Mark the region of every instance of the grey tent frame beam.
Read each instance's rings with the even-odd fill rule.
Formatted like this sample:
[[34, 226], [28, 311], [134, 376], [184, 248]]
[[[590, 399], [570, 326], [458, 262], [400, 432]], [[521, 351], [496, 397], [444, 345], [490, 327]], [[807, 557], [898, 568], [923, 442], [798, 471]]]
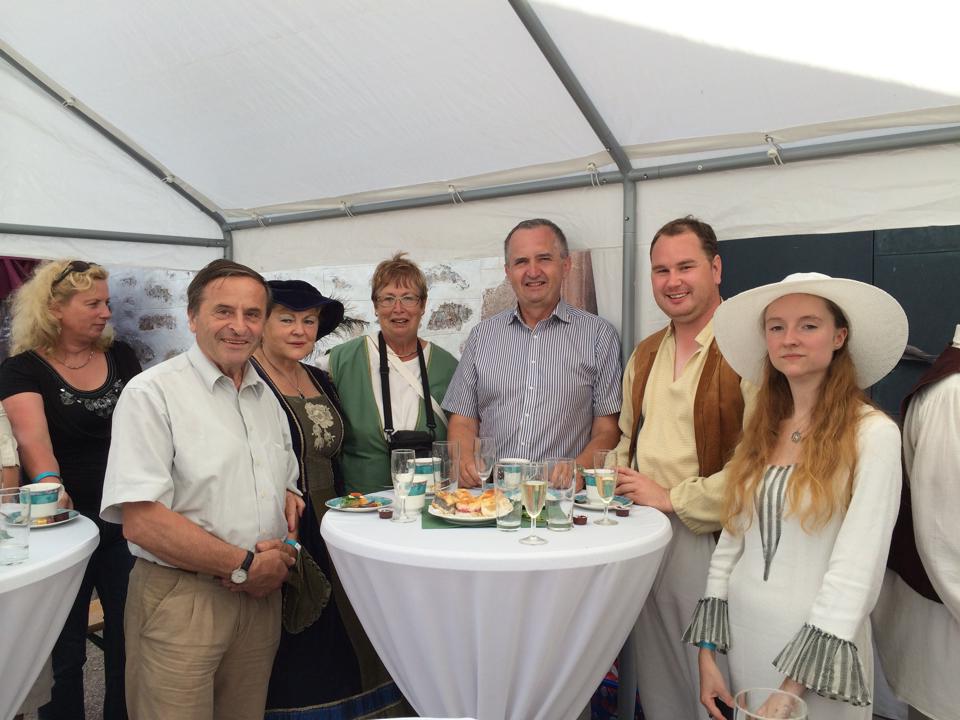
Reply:
[[116, 241], [137, 242], [141, 243], [204, 247], [215, 247], [228, 249], [230, 244], [227, 239], [208, 238], [127, 232], [53, 226], [46, 226], [23, 224], [0, 223], [0, 233], [7, 234], [54, 237]]

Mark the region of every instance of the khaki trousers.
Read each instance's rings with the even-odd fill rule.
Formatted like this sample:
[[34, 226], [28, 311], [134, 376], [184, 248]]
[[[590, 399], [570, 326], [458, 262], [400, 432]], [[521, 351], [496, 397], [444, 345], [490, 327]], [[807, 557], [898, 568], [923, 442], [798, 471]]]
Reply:
[[179, 720], [250, 720], [263, 718], [269, 677], [279, 641], [281, 620], [281, 594], [279, 590], [260, 600], [245, 593], [235, 593], [221, 586], [217, 579], [137, 559], [130, 576], [125, 613], [127, 709], [131, 720], [156, 720], [172, 718]]

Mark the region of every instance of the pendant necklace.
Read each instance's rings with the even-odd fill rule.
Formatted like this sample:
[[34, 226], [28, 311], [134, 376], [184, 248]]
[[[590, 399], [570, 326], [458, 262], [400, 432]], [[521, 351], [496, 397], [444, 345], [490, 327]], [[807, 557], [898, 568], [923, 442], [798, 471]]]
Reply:
[[291, 381], [290, 376], [276, 366], [269, 358], [265, 350], [264, 349], [263, 355], [269, 365], [286, 380], [291, 386], [295, 388], [297, 393], [301, 399], [305, 399], [305, 395], [300, 388], [299, 382], [296, 381], [296, 369], [294, 372], [294, 380]]
[[83, 362], [78, 365], [72, 365], [68, 364], [65, 360], [61, 360], [55, 355], [51, 354], [52, 358], [65, 367], [72, 370], [76, 370], [81, 369], [87, 366], [91, 360], [93, 356], [95, 351], [91, 349], [87, 358]]

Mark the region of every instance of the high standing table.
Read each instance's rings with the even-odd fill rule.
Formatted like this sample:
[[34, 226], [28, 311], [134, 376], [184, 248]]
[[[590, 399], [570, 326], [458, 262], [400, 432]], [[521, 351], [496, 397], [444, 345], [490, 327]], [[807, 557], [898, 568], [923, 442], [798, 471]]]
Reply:
[[518, 542], [529, 530], [507, 533], [493, 528], [422, 529], [419, 522], [403, 524], [380, 520], [375, 513], [326, 512], [321, 532], [348, 596], [386, 668], [419, 714], [446, 717], [470, 716], [483, 720], [560, 720], [577, 717], [604, 677], [638, 617], [671, 534], [669, 519], [654, 509], [635, 508], [614, 527], [595, 526], [596, 512], [587, 512], [589, 524], [564, 533], [537, 530], [549, 543], [530, 547]]
[[100, 541], [97, 526], [87, 518], [80, 516], [69, 522], [58, 526], [30, 530], [29, 558], [25, 563], [0, 567], [0, 718], [11, 718], [26, 697], [54, 646], [79, 589], [88, 560]]

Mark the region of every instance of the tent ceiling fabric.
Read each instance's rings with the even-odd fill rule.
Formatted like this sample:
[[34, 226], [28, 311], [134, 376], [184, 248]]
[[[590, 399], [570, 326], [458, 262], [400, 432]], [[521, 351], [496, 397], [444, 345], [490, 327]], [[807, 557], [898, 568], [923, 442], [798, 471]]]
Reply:
[[[921, 0], [907, 12], [872, 5], [868, 13], [858, 6], [850, 18], [844, 4], [815, 0], [787, 19], [777, 15], [766, 2], [740, 0], [735, 3], [629, 3], [612, 0], [542, 0], [534, 4], [540, 19], [631, 159], [650, 161], [672, 155], [762, 145], [767, 134], [782, 143], [876, 129], [960, 122], [960, 76], [944, 70], [955, 65], [954, 43], [948, 22], [934, 28], [923, 8], [931, 3]], [[847, 20], [856, 21], [858, 32], [851, 32]]]
[[[49, 0], [6, 1], [0, 39], [234, 220], [272, 212], [291, 212], [446, 192], [448, 183], [462, 189], [585, 173], [589, 162], [609, 169], [611, 160], [508, 3], [489, 0], [321, 0], [208, 0], [61, 2]], [[917, 0], [908, 9], [871, 5], [869, 15], [826, 0], [811, 0], [802, 13], [779, 16], [758, 0], [721, 4], [652, 4], [609, 0], [534, 0], [532, 6], [610, 128], [637, 166], [690, 153], [721, 153], [761, 145], [767, 132], [782, 144], [853, 133], [875, 133], [921, 125], [960, 123], [960, 77], [955, 73], [950, 22], [931, 22], [939, 14], [931, 0]], [[81, 181], [82, 170], [125, 178], [101, 151], [85, 163], [82, 152], [66, 152], [63, 182], [80, 192], [114, 192], [108, 180]], [[0, 110], [5, 129], [33, 115], [37, 100], [13, 85], [6, 67], [0, 74], [0, 93], [16, 92], [27, 114]], [[84, 147], [81, 129], [54, 133], [63, 148]], [[36, 159], [49, 177], [60, 158], [22, 155], [17, 169]], [[99, 227], [103, 221], [77, 213], [62, 219], [67, 225]], [[208, 236], [208, 227], [176, 233]], [[3, 215], [0, 222], [25, 222]]]
[[[70, 4], [41, 0], [9, 8], [3, 27], [4, 41], [222, 208], [254, 208], [477, 175], [593, 155], [603, 149], [508, 5], [479, 1], [451, 3], [423, 0], [294, 2], [198, 2], [146, 3], [110, 2]], [[43, 20], [58, 15], [56, 28]]]
[[59, 105], [5, 62], [0, 61], [0, 207], [0, 223], [96, 229], [108, 231], [149, 233], [222, 239], [222, 232], [218, 226], [127, 155]]

